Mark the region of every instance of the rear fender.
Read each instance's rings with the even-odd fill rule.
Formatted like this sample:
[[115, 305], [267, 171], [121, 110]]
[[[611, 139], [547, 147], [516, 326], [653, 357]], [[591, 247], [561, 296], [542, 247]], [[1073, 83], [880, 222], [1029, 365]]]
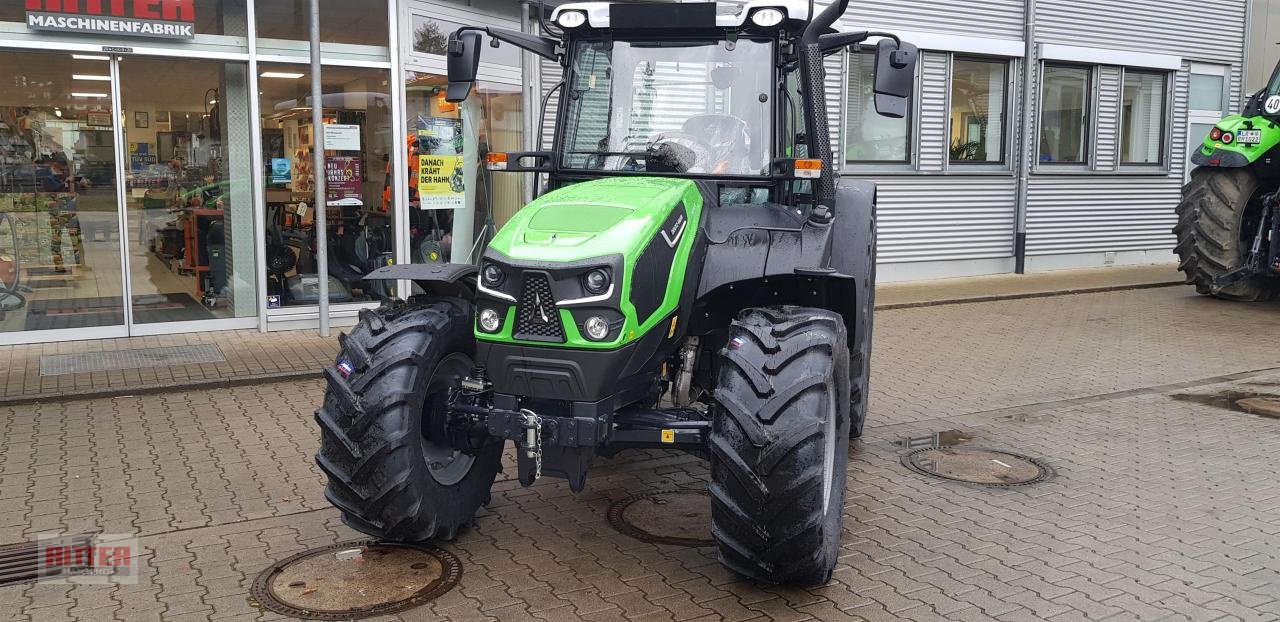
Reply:
[[[1192, 163], [1198, 166], [1221, 168], [1239, 168], [1246, 167], [1264, 158], [1269, 162], [1276, 157], [1277, 147], [1280, 147], [1280, 123], [1265, 116], [1254, 116], [1232, 115], [1217, 123], [1216, 127], [1233, 138], [1231, 142], [1213, 140], [1208, 136], [1204, 136], [1201, 143], [1192, 154]], [[1260, 140], [1257, 144], [1250, 143], [1246, 144], [1234, 139], [1241, 131], [1260, 130]]]
[[449, 264], [401, 264], [382, 267], [365, 276], [364, 280], [376, 281], [399, 280], [411, 280], [428, 295], [457, 297], [472, 301], [475, 296], [475, 283], [479, 268], [471, 264], [447, 263]]
[[789, 304], [824, 308], [841, 314], [846, 320], [851, 347], [869, 357], [872, 309], [874, 301], [876, 224], [875, 185], [864, 181], [844, 181], [837, 186], [835, 218], [829, 225], [808, 225], [801, 216], [779, 207], [751, 206], [725, 206], [704, 212], [703, 230], [707, 248], [697, 296], [699, 303], [692, 319], [694, 334], [720, 330], [743, 308], [773, 304]]

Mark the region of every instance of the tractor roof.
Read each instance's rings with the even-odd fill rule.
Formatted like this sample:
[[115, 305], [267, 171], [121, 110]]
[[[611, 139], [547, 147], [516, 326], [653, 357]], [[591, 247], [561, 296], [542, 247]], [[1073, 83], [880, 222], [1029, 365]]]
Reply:
[[[776, 8], [782, 10], [788, 19], [807, 21], [809, 16], [809, 0], [751, 0], [742, 4], [721, 2], [711, 3], [716, 5], [715, 24], [706, 23], [706, 27], [723, 28], [743, 27], [754, 10], [765, 8]], [[587, 15], [589, 26], [596, 29], [606, 29], [611, 27], [611, 6], [626, 6], [631, 3], [615, 2], [579, 2], [559, 6], [552, 12], [552, 22], [556, 21], [561, 13], [569, 11], [580, 11]], [[690, 26], [686, 24], [678, 26], [672, 24], [673, 28]], [[681, 5], [672, 3], [673, 7]]]

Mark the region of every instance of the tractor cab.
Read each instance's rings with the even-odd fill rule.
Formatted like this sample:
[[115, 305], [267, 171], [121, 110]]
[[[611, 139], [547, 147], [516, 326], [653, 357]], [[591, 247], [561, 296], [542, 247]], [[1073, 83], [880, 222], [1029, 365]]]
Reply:
[[548, 97], [559, 96], [552, 151], [489, 155], [489, 169], [547, 173], [547, 190], [601, 177], [656, 176], [693, 179], [715, 185], [721, 203], [773, 203], [797, 207], [814, 205], [814, 184], [803, 181], [834, 177], [830, 162], [823, 165], [821, 143], [829, 154], [823, 83], [812, 81], [821, 67], [810, 67], [802, 44], [810, 36], [822, 56], [877, 38], [877, 108], [887, 116], [903, 117], [914, 82], [916, 49], [887, 33], [837, 33], [828, 26], [811, 29], [810, 2], [798, 0], [755, 0], [746, 4], [690, 3], [575, 3], [556, 8], [547, 27], [557, 38], [541, 37], [489, 28], [462, 28], [451, 37], [449, 46], [450, 98], [459, 101], [469, 93], [481, 51], [481, 33], [490, 36], [490, 45], [513, 44], [562, 65], [565, 78]]

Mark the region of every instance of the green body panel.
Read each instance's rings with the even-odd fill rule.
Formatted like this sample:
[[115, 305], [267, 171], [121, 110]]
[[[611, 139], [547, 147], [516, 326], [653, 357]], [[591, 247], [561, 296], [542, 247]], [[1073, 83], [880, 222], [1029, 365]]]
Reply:
[[1280, 125], [1263, 116], [1247, 117], [1240, 115], [1232, 115], [1217, 123], [1216, 127], [1225, 132], [1229, 132], [1234, 136], [1241, 130], [1261, 130], [1261, 141], [1257, 144], [1242, 144], [1235, 140], [1229, 144], [1213, 140], [1205, 136], [1199, 153], [1206, 156], [1224, 152], [1238, 153], [1252, 163], [1275, 147], [1280, 143]]
[[[624, 275], [615, 275], [616, 286], [621, 287], [621, 312], [626, 320], [618, 339], [611, 342], [592, 342], [581, 336], [569, 310], [559, 309], [567, 340], [562, 344], [516, 340], [513, 336], [516, 308], [512, 305], [500, 333], [490, 334], [475, 331], [476, 338], [483, 341], [526, 344], [531, 346], [589, 349], [615, 349], [635, 341], [663, 323], [678, 307], [704, 204], [703, 198], [695, 183], [688, 180], [652, 177], [613, 177], [578, 183], [543, 195], [520, 210], [495, 236], [489, 248], [509, 258], [517, 265], [522, 261], [533, 263], [576, 262], [622, 254]], [[678, 244], [662, 304], [649, 318], [638, 318], [630, 296], [636, 262], [676, 208], [683, 205], [688, 221], [685, 231]]]

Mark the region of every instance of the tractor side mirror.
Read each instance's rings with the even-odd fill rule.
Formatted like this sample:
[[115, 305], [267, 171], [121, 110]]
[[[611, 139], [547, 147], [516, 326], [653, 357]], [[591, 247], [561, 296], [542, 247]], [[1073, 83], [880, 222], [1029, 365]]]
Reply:
[[877, 112], [883, 116], [894, 118], [902, 118], [906, 116], [908, 99], [914, 93], [915, 72], [918, 56], [918, 48], [908, 43], [886, 38], [877, 43], [874, 92]]
[[455, 103], [463, 101], [469, 96], [477, 77], [480, 54], [480, 33], [473, 31], [453, 32], [449, 37], [447, 51], [447, 68], [449, 84], [446, 95], [446, 101]]

